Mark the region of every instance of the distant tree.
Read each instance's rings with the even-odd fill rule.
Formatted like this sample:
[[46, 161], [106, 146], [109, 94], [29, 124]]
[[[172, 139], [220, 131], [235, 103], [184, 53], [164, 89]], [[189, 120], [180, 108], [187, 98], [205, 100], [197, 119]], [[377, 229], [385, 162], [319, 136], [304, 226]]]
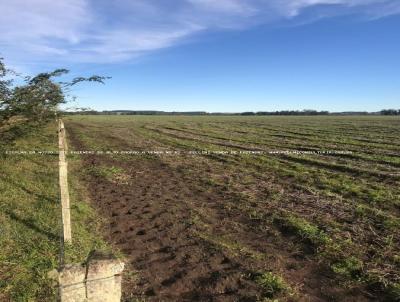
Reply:
[[257, 112], [256, 115], [328, 115], [330, 114], [329, 111], [324, 111], [308, 110], [298, 111], [290, 110], [292, 111], [287, 110], [283, 110], [281, 111], [267, 112], [263, 111]]
[[393, 109], [384, 109], [380, 111], [381, 115], [400, 115], [400, 108], [399, 110]]

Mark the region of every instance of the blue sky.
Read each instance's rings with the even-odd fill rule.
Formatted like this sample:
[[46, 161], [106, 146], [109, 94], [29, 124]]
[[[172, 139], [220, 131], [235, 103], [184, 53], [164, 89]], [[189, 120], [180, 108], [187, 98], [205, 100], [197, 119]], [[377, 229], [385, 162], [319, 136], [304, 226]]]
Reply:
[[78, 105], [99, 110], [124, 109], [182, 111], [198, 110], [227, 112], [296, 109], [312, 109], [336, 111], [358, 110], [375, 111], [381, 108], [400, 108], [400, 1], [396, 0], [170, 0], [71, 0], [67, 1], [33, 0], [0, 1], [0, 53], [14, 69], [28, 74], [63, 66], [72, 70], [72, 76], [98, 74], [112, 76], [106, 85], [80, 86], [73, 91], [78, 98]]

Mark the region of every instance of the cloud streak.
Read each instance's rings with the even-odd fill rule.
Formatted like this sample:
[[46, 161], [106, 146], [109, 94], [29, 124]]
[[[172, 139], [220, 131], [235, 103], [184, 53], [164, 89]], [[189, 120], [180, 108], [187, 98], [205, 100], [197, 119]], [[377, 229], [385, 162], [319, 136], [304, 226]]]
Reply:
[[152, 51], [173, 46], [199, 33], [206, 31], [242, 29], [256, 25], [300, 19], [305, 11], [318, 15], [319, 9], [324, 9], [325, 15], [356, 14], [374, 19], [400, 13], [400, 4], [398, 0], [220, 0], [174, 0], [168, 1], [146, 0], [62, 0], [58, 1], [46, 0], [16, 0], [10, 1], [0, 0], [0, 10], [2, 14], [0, 21], [0, 53], [4, 56], [10, 57], [15, 61], [28, 61], [32, 56], [39, 60], [50, 62], [112, 62], [130, 60]]

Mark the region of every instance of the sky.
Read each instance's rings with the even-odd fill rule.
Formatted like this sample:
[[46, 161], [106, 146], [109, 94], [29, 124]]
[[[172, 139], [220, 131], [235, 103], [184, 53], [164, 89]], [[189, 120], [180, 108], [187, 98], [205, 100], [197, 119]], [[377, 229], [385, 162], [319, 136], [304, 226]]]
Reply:
[[8, 66], [26, 75], [61, 67], [71, 69], [71, 76], [105, 75], [113, 77], [104, 85], [83, 85], [75, 88], [73, 94], [77, 96], [77, 102], [68, 106], [88, 107], [98, 110], [148, 110], [228, 112], [316, 109], [334, 111], [375, 111], [385, 108], [400, 108], [400, 0], [112, 0], [0, 0], [0, 55]]

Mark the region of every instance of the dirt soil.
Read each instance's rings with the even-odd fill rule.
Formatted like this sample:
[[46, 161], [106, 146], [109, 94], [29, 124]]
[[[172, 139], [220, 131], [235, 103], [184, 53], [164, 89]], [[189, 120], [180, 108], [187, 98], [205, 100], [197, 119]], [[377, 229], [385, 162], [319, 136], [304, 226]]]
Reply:
[[[290, 234], [277, 236], [276, 230], [262, 226], [261, 221], [253, 220], [233, 207], [225, 206], [237, 202], [237, 196], [213, 187], [202, 189], [204, 185], [195, 174], [187, 173], [184, 166], [172, 166], [159, 157], [135, 157], [125, 160], [114, 157], [94, 155], [81, 156], [85, 167], [108, 166], [121, 168], [124, 172], [119, 181], [113, 181], [98, 175], [86, 175], [83, 180], [87, 186], [93, 206], [107, 219], [105, 237], [126, 255], [128, 272], [124, 281], [123, 290], [125, 300], [143, 299], [147, 301], [259, 301], [268, 298], [268, 292], [256, 281], [259, 273], [270, 271], [280, 272], [297, 294], [284, 294], [279, 301], [366, 301], [371, 300], [358, 289], [337, 289], [329, 272], [321, 266], [311, 253], [298, 253], [299, 244], [290, 244], [291, 240], [296, 240]], [[71, 124], [68, 130], [71, 149], [85, 150], [85, 145]], [[127, 147], [125, 142], [121, 142], [121, 148]], [[248, 248], [241, 250], [239, 243]], [[205, 171], [211, 167], [204, 167]], [[130, 149], [136, 146], [129, 145]]]

